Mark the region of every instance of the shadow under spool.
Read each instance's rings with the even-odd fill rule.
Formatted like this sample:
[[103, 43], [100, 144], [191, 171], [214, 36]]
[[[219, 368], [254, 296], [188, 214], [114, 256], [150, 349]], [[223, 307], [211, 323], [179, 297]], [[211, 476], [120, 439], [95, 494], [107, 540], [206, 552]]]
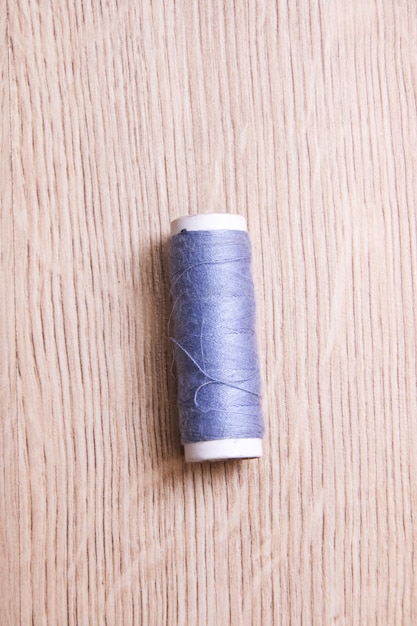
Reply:
[[[238, 438], [223, 438], [200, 441], [184, 442], [184, 453], [186, 462], [197, 462], [236, 459], [246, 459], [262, 457], [262, 439], [258, 437], [240, 437]], [[195, 231], [242, 231], [247, 232], [246, 220], [243, 216], [236, 214], [218, 213], [187, 216], [178, 218], [171, 223], [171, 238], [182, 232]], [[174, 305], [173, 316], [175, 317], [176, 313]]]

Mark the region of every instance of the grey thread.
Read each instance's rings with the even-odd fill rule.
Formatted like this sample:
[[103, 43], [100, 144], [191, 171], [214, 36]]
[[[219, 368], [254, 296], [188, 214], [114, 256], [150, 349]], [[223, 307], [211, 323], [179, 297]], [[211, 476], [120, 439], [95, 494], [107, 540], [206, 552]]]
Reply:
[[255, 332], [255, 301], [251, 267], [251, 246], [248, 234], [243, 231], [219, 230], [215, 231], [183, 231], [171, 237], [169, 244], [170, 277], [173, 306], [171, 319], [174, 350], [178, 382], [178, 401], [181, 442], [186, 443], [234, 438], [261, 438], [264, 430], [261, 408], [259, 365]]

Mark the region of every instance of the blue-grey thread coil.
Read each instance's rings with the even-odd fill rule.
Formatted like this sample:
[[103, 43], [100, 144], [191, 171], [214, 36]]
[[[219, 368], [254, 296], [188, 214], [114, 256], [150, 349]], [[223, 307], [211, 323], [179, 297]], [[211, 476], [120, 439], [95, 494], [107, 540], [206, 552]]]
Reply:
[[262, 438], [264, 429], [261, 407], [261, 389], [255, 327], [255, 301], [251, 267], [251, 243], [247, 232], [234, 230], [184, 231], [171, 237], [169, 244], [169, 255], [172, 303], [171, 327], [178, 382], [178, 404], [182, 444], [232, 438]]

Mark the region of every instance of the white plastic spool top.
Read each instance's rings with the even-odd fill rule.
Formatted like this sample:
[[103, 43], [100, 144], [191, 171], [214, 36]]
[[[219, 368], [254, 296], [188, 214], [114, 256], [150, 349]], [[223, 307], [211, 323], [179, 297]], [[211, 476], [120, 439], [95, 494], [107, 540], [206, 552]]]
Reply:
[[[238, 438], [236, 439], [225, 439], [197, 442], [184, 444], [185, 462], [197, 462], [236, 459], [246, 459], [262, 457], [262, 438]], [[212, 213], [180, 217], [171, 222], [171, 236], [175, 235], [184, 230], [190, 231], [231, 230], [247, 231], [246, 219], [239, 214], [221, 213]]]

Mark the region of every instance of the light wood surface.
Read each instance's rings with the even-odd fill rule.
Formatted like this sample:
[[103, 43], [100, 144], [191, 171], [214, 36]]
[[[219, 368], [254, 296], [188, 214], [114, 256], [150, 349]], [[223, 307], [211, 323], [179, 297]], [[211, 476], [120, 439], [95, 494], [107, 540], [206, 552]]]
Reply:
[[[417, 625], [417, 413], [416, 370], [417, 14], [414, 0], [185, 1], [3, 0], [0, 4], [1, 195], [0, 408], [1, 413], [0, 548], [0, 625], [230, 625]], [[241, 212], [248, 218], [253, 247], [266, 427], [265, 454], [261, 460], [186, 466], [179, 446], [171, 349], [166, 335], [169, 312], [166, 248], [170, 220], [185, 213], [219, 211]]]

